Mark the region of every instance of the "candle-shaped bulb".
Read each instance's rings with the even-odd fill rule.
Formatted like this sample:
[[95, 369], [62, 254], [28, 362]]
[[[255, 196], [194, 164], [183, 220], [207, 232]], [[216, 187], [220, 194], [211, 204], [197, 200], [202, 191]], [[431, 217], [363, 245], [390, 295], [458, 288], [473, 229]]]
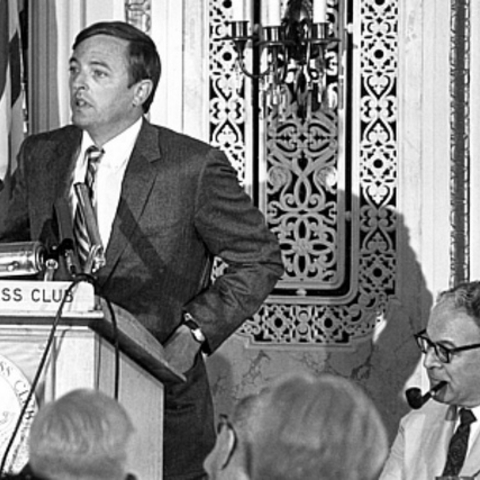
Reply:
[[244, 21], [249, 19], [249, 12], [250, 0], [232, 0], [232, 21]]
[[280, 0], [262, 0], [262, 22], [263, 26], [281, 26], [281, 4]]
[[320, 23], [326, 23], [327, 21], [327, 0], [313, 0], [313, 22], [317, 24]]

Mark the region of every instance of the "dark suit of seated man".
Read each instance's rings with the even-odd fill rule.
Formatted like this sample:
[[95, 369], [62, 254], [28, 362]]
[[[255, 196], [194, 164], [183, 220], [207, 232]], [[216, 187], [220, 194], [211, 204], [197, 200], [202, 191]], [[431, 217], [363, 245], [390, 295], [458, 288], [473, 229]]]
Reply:
[[[480, 285], [479, 281], [461, 284], [440, 294], [431, 312], [426, 330], [414, 335], [421, 350], [425, 355], [424, 364], [432, 388], [442, 382], [446, 383], [434, 396], [434, 401], [429, 401], [420, 408], [409, 413], [401, 421], [399, 431], [382, 474], [381, 480], [407, 480], [434, 479], [438, 476], [447, 475], [473, 475], [480, 470]], [[461, 429], [464, 440], [457, 443], [455, 439], [460, 435], [456, 433], [462, 418], [466, 418], [465, 425]], [[455, 446], [457, 462], [452, 459], [450, 445], [452, 441]], [[458, 445], [463, 444], [467, 447], [464, 452]]]

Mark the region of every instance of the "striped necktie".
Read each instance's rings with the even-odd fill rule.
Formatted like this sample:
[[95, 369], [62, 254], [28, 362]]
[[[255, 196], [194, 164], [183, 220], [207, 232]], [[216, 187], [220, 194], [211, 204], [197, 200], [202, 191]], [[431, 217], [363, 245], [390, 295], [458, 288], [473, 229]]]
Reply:
[[[90, 241], [85, 221], [82, 214], [81, 209], [77, 206], [74, 218], [74, 234], [77, 244], [77, 249], [82, 268], [86, 264], [90, 250]], [[87, 169], [85, 178], [85, 182], [94, 211], [96, 210], [96, 200], [94, 191], [94, 187], [98, 165], [104, 151], [94, 146], [90, 146], [87, 150], [85, 155], [87, 159]]]
[[460, 423], [451, 439], [449, 446], [447, 457], [447, 461], [443, 472], [443, 476], [457, 476], [460, 472], [463, 466], [466, 456], [470, 432], [470, 424], [476, 421], [476, 418], [470, 409], [462, 408], [460, 411]]

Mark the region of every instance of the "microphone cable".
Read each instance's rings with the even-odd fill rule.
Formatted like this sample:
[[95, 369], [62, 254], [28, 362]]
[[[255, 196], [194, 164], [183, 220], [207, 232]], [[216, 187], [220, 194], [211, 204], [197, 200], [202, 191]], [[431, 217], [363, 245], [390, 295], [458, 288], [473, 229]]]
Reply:
[[[66, 300], [72, 292], [76, 285], [85, 281], [94, 285], [95, 281], [94, 276], [80, 272], [74, 279], [67, 288], [64, 294], [51, 327], [49, 337], [37, 369], [26, 399], [23, 405], [11, 436], [6, 448], [0, 464], [0, 477], [6, 473], [5, 468], [9, 454], [24, 418], [25, 414], [34, 394], [54, 340], [57, 327], [61, 319]], [[118, 337], [118, 331], [116, 317], [111, 303], [107, 301], [108, 308], [112, 317], [115, 355], [115, 371], [114, 390], [115, 398], [118, 402], [119, 378], [119, 364], [120, 357]]]

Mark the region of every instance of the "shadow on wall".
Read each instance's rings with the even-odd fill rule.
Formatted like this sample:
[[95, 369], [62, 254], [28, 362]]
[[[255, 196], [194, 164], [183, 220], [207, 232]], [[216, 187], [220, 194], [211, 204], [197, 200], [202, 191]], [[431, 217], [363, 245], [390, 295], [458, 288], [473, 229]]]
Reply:
[[[360, 247], [360, 252], [367, 248], [368, 254], [384, 262], [383, 268], [393, 270], [390, 276], [393, 281], [384, 286], [379, 280], [377, 294], [387, 298], [383, 314], [378, 318], [374, 331], [366, 337], [355, 339], [348, 348], [315, 344], [296, 346], [287, 344], [263, 346], [254, 344], [244, 335], [235, 333], [207, 362], [217, 413], [229, 413], [237, 400], [245, 395], [255, 392], [285, 372], [306, 371], [315, 374], [326, 372], [351, 379], [363, 387], [372, 398], [381, 413], [392, 442], [397, 431], [399, 420], [409, 409], [403, 393], [407, 386], [420, 385], [420, 354], [412, 335], [425, 327], [432, 301], [432, 295], [427, 289], [422, 269], [410, 244], [409, 231], [402, 216], [393, 209], [367, 210], [372, 207], [358, 204], [357, 238], [361, 238], [366, 228], [372, 228], [368, 221], [377, 220], [376, 233]], [[363, 288], [361, 275], [368, 275], [360, 270], [359, 289]], [[360, 264], [360, 259], [352, 258]]]

